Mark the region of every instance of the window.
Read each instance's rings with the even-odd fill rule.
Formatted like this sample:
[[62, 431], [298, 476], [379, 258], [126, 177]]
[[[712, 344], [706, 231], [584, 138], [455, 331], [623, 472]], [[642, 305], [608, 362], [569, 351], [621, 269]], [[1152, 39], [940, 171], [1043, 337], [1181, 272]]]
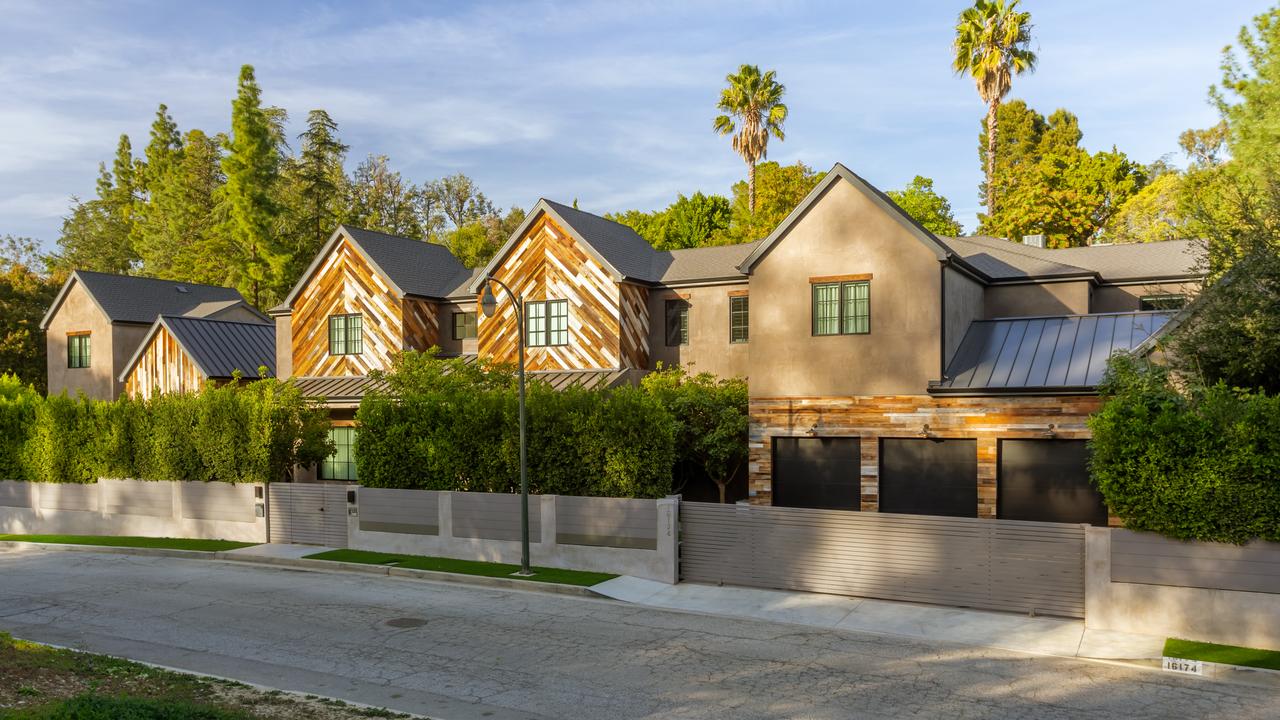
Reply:
[[547, 300], [549, 301], [525, 302], [526, 322], [526, 345], [531, 347], [542, 346], [562, 346], [568, 344], [568, 300]]
[[90, 351], [91, 347], [90, 336], [87, 332], [82, 334], [69, 335], [67, 340], [68, 352], [68, 368], [78, 369], [90, 367]]
[[338, 315], [329, 317], [329, 351], [331, 355], [357, 355], [362, 353], [362, 315]]
[[453, 330], [453, 340], [459, 340], [475, 338], [477, 335], [476, 321], [477, 317], [475, 312], [456, 312], [452, 314]]
[[812, 331], [813, 335], [865, 334], [870, 333], [869, 280], [844, 282], [820, 283], [812, 284]]
[[329, 437], [336, 447], [334, 453], [322, 461], [320, 471], [321, 480], [342, 480], [353, 481], [358, 480], [357, 469], [353, 449], [356, 432], [355, 427], [330, 427], [329, 432]]
[[1158, 294], [1145, 296], [1140, 298], [1140, 311], [1176, 310], [1181, 309], [1186, 303], [1186, 296], [1179, 294]]
[[671, 347], [688, 344], [689, 340], [688, 319], [689, 303], [682, 299], [666, 300], [665, 305], [666, 331], [666, 346]]
[[747, 296], [733, 296], [729, 298], [730, 304], [730, 343], [747, 343], [749, 334], [749, 305]]

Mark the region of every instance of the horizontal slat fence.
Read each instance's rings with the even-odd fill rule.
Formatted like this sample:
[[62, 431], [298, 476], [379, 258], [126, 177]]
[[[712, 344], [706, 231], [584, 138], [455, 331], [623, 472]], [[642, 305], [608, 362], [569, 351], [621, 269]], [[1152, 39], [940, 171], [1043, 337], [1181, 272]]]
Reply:
[[805, 591], [1073, 617], [1084, 617], [1084, 527], [1076, 525], [757, 506], [681, 503], [681, 577], [686, 581]]
[[1152, 534], [1118, 529], [1113, 531], [1111, 542], [1111, 582], [1135, 583], [1268, 593], [1280, 593], [1280, 544], [1257, 541], [1244, 546], [1219, 543], [1179, 541]]
[[557, 498], [556, 519], [556, 542], [560, 544], [645, 549], [652, 550], [657, 548], [657, 505], [651, 500], [562, 496]]

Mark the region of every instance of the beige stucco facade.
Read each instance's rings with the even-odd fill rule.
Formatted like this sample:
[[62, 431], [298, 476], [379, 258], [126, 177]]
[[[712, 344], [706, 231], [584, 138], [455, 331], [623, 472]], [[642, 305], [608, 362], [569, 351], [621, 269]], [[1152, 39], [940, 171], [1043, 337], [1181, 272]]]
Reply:
[[1162, 295], [1181, 295], [1189, 299], [1195, 296], [1199, 291], [1199, 283], [1193, 281], [1183, 282], [1113, 284], [1100, 286], [1094, 291], [1092, 312], [1124, 312], [1140, 310], [1141, 298]]
[[[118, 373], [147, 332], [147, 326], [139, 325], [136, 329], [122, 325], [119, 340], [127, 342], [134, 329], [137, 335], [136, 340], [125, 351], [117, 348], [117, 332], [80, 282], [73, 282], [57, 312], [51, 319], [45, 331], [46, 335], [48, 388], [51, 395], [65, 392], [73, 396], [80, 392], [93, 399], [109, 400], [118, 396], [121, 384], [117, 379]], [[68, 360], [68, 337], [73, 334], [89, 333], [90, 339], [90, 361], [88, 368], [70, 368]]]
[[988, 286], [985, 296], [985, 317], [989, 319], [996, 318], [1050, 315], [1086, 314], [1090, 312], [1092, 285], [1089, 279], [1067, 281]]
[[[723, 378], [749, 376], [750, 339], [745, 343], [730, 342], [730, 297], [747, 293], [748, 286], [745, 281], [739, 283], [659, 289], [649, 293], [649, 339], [651, 367], [656, 367], [659, 362], [664, 366], [680, 365], [692, 373], [709, 372]], [[688, 303], [688, 344], [668, 345], [666, 334], [666, 305], [669, 300]]]

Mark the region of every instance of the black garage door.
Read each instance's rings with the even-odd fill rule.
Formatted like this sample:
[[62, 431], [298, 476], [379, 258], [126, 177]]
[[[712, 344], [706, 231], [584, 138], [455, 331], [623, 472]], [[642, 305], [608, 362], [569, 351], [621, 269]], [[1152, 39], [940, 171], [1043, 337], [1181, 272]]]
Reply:
[[998, 516], [1002, 519], [1107, 525], [1107, 511], [1100, 494], [1091, 485], [1087, 466], [1088, 452], [1085, 440], [1047, 440], [1001, 440], [998, 452]]
[[811, 438], [773, 437], [773, 506], [850, 510], [860, 510], [860, 471], [861, 461], [860, 438]]
[[884, 438], [880, 442], [879, 508], [881, 512], [966, 517], [977, 517], [977, 476], [976, 439], [896, 439]]

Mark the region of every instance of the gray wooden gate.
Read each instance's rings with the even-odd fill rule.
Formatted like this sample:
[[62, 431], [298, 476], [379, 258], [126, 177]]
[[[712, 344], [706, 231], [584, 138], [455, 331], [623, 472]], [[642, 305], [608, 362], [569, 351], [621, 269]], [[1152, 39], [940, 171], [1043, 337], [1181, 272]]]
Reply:
[[987, 609], [1027, 612], [1077, 618], [1084, 617], [1084, 525], [1066, 524], [688, 502], [681, 504], [681, 578], [685, 581], [816, 592]]
[[276, 483], [269, 486], [268, 511], [270, 541], [274, 543], [293, 543], [318, 545], [336, 548], [347, 548], [347, 492], [356, 486], [343, 483]]

